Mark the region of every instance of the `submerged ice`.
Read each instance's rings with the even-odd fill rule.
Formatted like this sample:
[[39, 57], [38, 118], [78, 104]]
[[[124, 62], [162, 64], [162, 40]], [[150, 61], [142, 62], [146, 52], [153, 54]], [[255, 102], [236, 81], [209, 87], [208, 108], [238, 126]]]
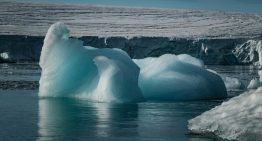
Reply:
[[223, 98], [227, 95], [224, 83], [218, 75], [205, 69], [202, 61], [185, 54], [181, 55], [173, 55], [169, 54], [163, 55], [157, 58], [148, 58], [136, 60], [132, 60], [125, 52], [119, 49], [108, 49], [110, 48], [99, 49], [91, 47], [84, 47], [83, 42], [75, 38], [70, 38], [69, 29], [62, 23], [54, 23], [49, 29], [45, 37], [40, 59], [40, 65], [42, 69], [39, 92], [39, 97], [71, 97], [84, 98], [90, 100], [101, 102], [137, 102], [145, 100], [188, 100], [211, 99]]

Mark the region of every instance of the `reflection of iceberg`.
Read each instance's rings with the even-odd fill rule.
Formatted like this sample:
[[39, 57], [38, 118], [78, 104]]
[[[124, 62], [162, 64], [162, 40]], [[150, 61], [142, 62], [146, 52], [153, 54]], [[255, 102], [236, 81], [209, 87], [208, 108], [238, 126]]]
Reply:
[[90, 47], [83, 47], [82, 42], [76, 39], [69, 38], [69, 31], [65, 25], [61, 23], [56, 23], [51, 26], [48, 31], [45, 38], [40, 60], [40, 65], [42, 69], [40, 84], [39, 96], [45, 97], [49, 96], [58, 97], [67, 97], [65, 96], [81, 97], [97, 101], [116, 101], [125, 102], [142, 101], [143, 97], [138, 86], [139, 67], [134, 63], [126, 53], [118, 49], [97, 49]]
[[94, 140], [105, 139], [105, 137], [113, 139], [120, 136], [123, 130], [122, 127], [123, 126], [120, 121], [127, 121], [128, 125], [124, 125], [131, 131], [124, 131], [130, 134], [126, 135], [122, 135], [126, 137], [129, 136], [137, 136], [136, 128], [137, 128], [138, 105], [134, 104], [126, 104], [122, 105], [105, 103], [88, 103], [85, 101], [74, 99], [65, 98], [59, 99], [46, 98], [39, 100], [39, 124], [38, 122], [39, 130], [39, 136], [38, 141], [55, 140], [59, 141], [72, 140], [84, 139], [86, 140], [90, 139]]
[[[205, 99], [222, 98], [226, 97], [226, 90], [223, 82], [219, 76], [206, 70], [202, 61], [188, 55], [164, 55], [158, 58], [150, 58], [134, 60], [137, 64], [134, 63], [126, 53], [119, 49], [97, 49], [90, 47], [83, 47], [83, 43], [77, 39], [69, 38], [69, 31], [65, 25], [61, 23], [56, 23], [51, 26], [48, 31], [45, 38], [40, 60], [40, 65], [42, 69], [39, 92], [39, 96], [44, 97], [78, 97], [96, 101], [105, 102], [115, 101], [118, 102], [138, 102], [144, 100], [144, 96], [150, 100], [190, 100]], [[141, 87], [143, 95], [140, 90]], [[141, 73], [139, 73], [141, 67]]]

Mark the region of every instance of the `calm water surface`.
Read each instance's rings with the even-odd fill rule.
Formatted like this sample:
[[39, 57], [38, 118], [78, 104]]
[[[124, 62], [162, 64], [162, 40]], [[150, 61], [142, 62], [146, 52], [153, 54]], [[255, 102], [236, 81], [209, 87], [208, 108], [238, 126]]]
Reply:
[[[192, 118], [220, 104], [223, 100], [185, 102], [173, 102], [167, 103], [151, 102], [147, 102], [136, 104], [123, 104], [95, 103], [83, 100], [76, 99], [56, 98], [50, 98], [40, 99], [37, 97], [38, 87], [38, 81], [41, 71], [37, 64], [0, 64], [1, 71], [0, 76], [0, 141], [29, 141], [33, 140], [44, 141], [49, 141], [96, 140], [114, 140], [135, 141], [139, 140], [158, 141], [166, 141], [170, 140], [181, 141], [211, 141], [215, 139], [192, 135], [189, 135], [187, 128], [187, 121]], [[223, 75], [237, 77], [246, 84], [251, 77], [257, 77], [257, 69], [247, 66], [243, 67], [237, 66], [233, 67], [225, 66], [207, 66]]]

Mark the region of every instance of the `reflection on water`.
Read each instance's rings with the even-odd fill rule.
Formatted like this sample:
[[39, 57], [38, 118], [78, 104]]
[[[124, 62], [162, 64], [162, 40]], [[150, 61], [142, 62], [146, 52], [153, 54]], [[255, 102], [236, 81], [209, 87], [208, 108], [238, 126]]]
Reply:
[[134, 104], [126, 104], [122, 105], [103, 103], [89, 103], [88, 101], [84, 101], [72, 99], [40, 99], [39, 102], [39, 140], [66, 140], [85, 139], [89, 138], [96, 139], [100, 139], [110, 137], [120, 137], [137, 136], [137, 131], [132, 129], [137, 129], [137, 121], [138, 105]]
[[[93, 103], [85, 100], [69, 99], [38, 99], [37, 94], [38, 88], [30, 86], [37, 84], [40, 76], [40, 70], [38, 64], [1, 64], [0, 71], [0, 141], [22, 141], [24, 140], [29, 141], [40, 140], [38, 141], [54, 140], [58, 141], [87, 140], [120, 140], [128, 141], [147, 140], [151, 141], [168, 140], [182, 141], [186, 140], [195, 141], [204, 141], [213, 139], [202, 138], [195, 136], [189, 136], [187, 129], [187, 121], [219, 104], [222, 101], [204, 101], [186, 102], [164, 103], [148, 102], [136, 104], [123, 104]], [[253, 77], [258, 77], [257, 72], [258, 68], [247, 66], [206, 66], [216, 71], [223, 76], [236, 77], [246, 86]]]
[[[57, 99], [39, 99], [39, 120], [38, 125], [39, 129], [38, 132], [39, 136], [38, 141], [55, 140], [59, 140], [63, 141], [68, 140], [85, 140], [89, 139], [96, 140], [168, 140], [190, 140], [195, 141], [199, 138], [188, 136], [187, 125], [187, 120], [201, 113], [206, 110], [211, 108], [220, 103], [220, 101], [208, 101], [176, 103], [153, 103], [149, 102], [137, 104], [121, 104], [99, 103], [93, 103], [88, 101], [73, 99], [65, 99], [67, 98]], [[207, 139], [201, 138], [201, 140], [209, 140]]]

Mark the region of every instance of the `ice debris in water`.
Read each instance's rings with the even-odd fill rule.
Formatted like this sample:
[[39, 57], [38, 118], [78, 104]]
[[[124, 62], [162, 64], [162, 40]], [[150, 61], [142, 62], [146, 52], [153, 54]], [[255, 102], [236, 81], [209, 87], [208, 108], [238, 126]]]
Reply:
[[42, 69], [39, 92], [39, 97], [73, 97], [84, 98], [95, 101], [106, 102], [136, 102], [143, 101], [145, 98], [151, 100], [189, 100], [210, 99], [225, 98], [227, 95], [224, 83], [220, 77], [216, 74], [206, 70], [202, 61], [188, 55], [174, 55], [168, 54], [155, 58], [149, 58], [134, 60], [135, 62], [123, 51], [119, 49], [98, 49], [90, 47], [83, 47], [83, 42], [73, 38], [69, 38], [69, 29], [62, 23], [54, 23], [49, 29], [45, 37], [40, 59], [40, 65]]
[[258, 88], [260, 84], [258, 83], [260, 83], [258, 79], [256, 78], [255, 78], [251, 80], [247, 88], [248, 89], [257, 89]]
[[44, 40], [44, 43], [40, 59], [40, 65], [42, 69], [39, 92], [39, 97], [78, 97], [101, 102], [109, 102], [113, 101], [120, 102], [134, 102], [143, 101], [144, 99], [138, 85], [139, 68], [125, 52], [119, 49], [98, 49], [90, 47], [83, 47], [83, 42], [73, 38], [69, 38], [69, 29], [62, 23], [59, 22], [52, 25], [49, 29]]
[[178, 55], [166, 54], [156, 58], [150, 57], [143, 59], [134, 59], [140, 68], [139, 85], [145, 98], [149, 100], [192, 100], [207, 99], [226, 98], [227, 94], [225, 86], [221, 78], [216, 74], [206, 70], [203, 66], [203, 62], [188, 55]]
[[262, 70], [260, 70], [258, 71], [259, 79], [255, 78], [252, 79], [249, 84], [247, 88], [248, 89], [255, 89], [261, 86], [262, 82]]
[[0, 58], [5, 59], [9, 59], [9, 53], [7, 52], [2, 52], [4, 53], [0, 53]]
[[227, 90], [240, 89], [241, 89], [242, 85], [243, 86], [241, 82], [238, 78], [230, 77], [222, 77], [222, 79], [223, 79], [226, 86]]
[[262, 89], [261, 87], [256, 90], [252, 90], [233, 98], [226, 102], [223, 102], [221, 105], [214, 108], [209, 111], [205, 112], [199, 116], [193, 119], [189, 120], [189, 124], [188, 127], [191, 132], [198, 134], [213, 134], [223, 139], [232, 140], [239, 140], [243, 141], [247, 140], [252, 141], [259, 140], [261, 141], [262, 137], [262, 124], [261, 120], [262, 116]]

